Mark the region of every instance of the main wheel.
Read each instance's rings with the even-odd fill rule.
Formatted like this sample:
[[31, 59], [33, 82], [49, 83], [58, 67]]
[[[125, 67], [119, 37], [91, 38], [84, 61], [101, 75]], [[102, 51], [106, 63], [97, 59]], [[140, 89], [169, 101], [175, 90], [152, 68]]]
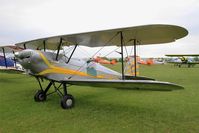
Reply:
[[42, 90], [38, 90], [34, 97], [34, 100], [38, 102], [45, 101], [46, 99], [46, 95], [44, 91]]
[[69, 109], [73, 107], [75, 102], [73, 96], [69, 94], [68, 94], [64, 96], [63, 97], [61, 100], [61, 107], [64, 109]]

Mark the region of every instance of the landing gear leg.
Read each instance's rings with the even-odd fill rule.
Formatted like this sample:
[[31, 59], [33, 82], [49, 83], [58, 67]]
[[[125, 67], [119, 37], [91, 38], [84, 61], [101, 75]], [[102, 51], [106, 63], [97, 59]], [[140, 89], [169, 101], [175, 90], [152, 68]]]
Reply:
[[39, 79], [38, 80], [39, 84], [41, 89], [37, 91], [37, 92], [34, 97], [34, 100], [37, 102], [41, 102], [46, 100], [47, 96], [46, 93], [47, 95], [48, 90], [49, 90], [53, 83], [51, 82], [49, 83], [45, 90], [43, 90]]
[[[56, 92], [57, 92], [60, 97], [61, 97], [61, 102], [60, 100], [61, 106], [64, 109], [69, 109], [73, 107], [74, 107], [75, 101], [73, 96], [67, 93], [67, 84], [65, 83], [59, 83], [61, 84], [57, 87], [54, 81], [50, 81], [47, 87], [44, 90], [42, 87], [40, 79], [37, 76], [36, 78], [38, 81], [40, 88], [40, 90], [38, 90], [34, 97], [34, 100], [37, 102], [41, 102], [46, 100], [47, 96], [52, 94]], [[47, 94], [48, 90], [50, 89], [53, 84], [55, 91], [53, 92], [51, 92]], [[63, 84], [63, 94], [60, 90], [60, 88]]]
[[69, 109], [73, 107], [75, 103], [73, 96], [69, 94], [67, 94], [67, 88], [66, 83], [63, 83], [64, 94], [62, 98], [60, 104], [61, 102], [61, 107], [64, 109]]

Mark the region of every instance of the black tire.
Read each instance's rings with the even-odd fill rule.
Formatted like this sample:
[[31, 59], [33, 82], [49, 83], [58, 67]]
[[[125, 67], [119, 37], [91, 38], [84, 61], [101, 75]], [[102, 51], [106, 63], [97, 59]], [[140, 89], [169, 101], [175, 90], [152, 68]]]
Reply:
[[46, 100], [46, 95], [44, 91], [40, 90], [38, 90], [34, 97], [34, 100], [37, 102], [41, 102]]
[[75, 102], [73, 96], [69, 94], [68, 94], [64, 96], [63, 97], [61, 100], [61, 107], [64, 109], [69, 109], [73, 107], [74, 107]]

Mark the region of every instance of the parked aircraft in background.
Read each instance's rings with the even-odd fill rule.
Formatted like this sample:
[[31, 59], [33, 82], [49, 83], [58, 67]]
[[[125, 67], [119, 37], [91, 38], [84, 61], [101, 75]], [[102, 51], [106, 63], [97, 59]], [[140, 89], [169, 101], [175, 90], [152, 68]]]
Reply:
[[[11, 70], [24, 71], [21, 65], [17, 62], [15, 57], [14, 56], [15, 52], [17, 52], [22, 50], [24, 50], [16, 46], [8, 45], [6, 46], [0, 46], [0, 54], [3, 56], [0, 56], [0, 68], [6, 70]], [[6, 54], [10, 54], [11, 55], [12, 53], [12, 56], [6, 56]]]
[[109, 60], [105, 58], [97, 56], [98, 57], [94, 58], [94, 61], [101, 64], [108, 64], [115, 65], [117, 63], [116, 59]]
[[140, 58], [138, 55], [137, 60], [138, 64], [146, 65], [150, 65], [149, 66], [151, 65], [158, 64], [164, 64], [164, 63], [163, 59], [153, 58]]
[[154, 63], [154, 62], [153, 58], [148, 58], [144, 60], [145, 59], [141, 59], [139, 58], [138, 62], [139, 64], [148, 65], [153, 65]]
[[164, 56], [172, 57], [176, 57], [178, 58], [174, 58], [170, 61], [168, 61], [168, 63], [172, 63], [176, 66], [181, 67], [183, 65], [190, 67], [188, 68], [193, 67], [197, 64], [199, 64], [199, 61], [194, 61], [193, 58], [189, 58], [192, 57], [198, 57], [199, 55], [199, 54], [173, 54], [171, 55], [166, 55]]
[[[0, 56], [0, 66], [1, 68], [6, 68], [6, 67], [16, 67], [14, 66], [14, 61], [12, 59], [9, 58], [6, 58], [6, 62], [5, 62], [4, 56]], [[7, 62], [7, 63], [6, 63]]]

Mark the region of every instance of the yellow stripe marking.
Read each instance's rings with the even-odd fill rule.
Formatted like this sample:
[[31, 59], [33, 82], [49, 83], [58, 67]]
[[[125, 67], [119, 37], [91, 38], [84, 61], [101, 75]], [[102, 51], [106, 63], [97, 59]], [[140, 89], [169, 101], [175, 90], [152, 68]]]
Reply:
[[50, 63], [43, 54], [39, 51], [36, 52], [38, 52], [40, 56], [48, 67], [52, 67], [52, 65]]
[[40, 56], [44, 62], [49, 68], [48, 68], [45, 70], [37, 74], [40, 75], [44, 75], [50, 73], [65, 74], [76, 75], [80, 76], [84, 76], [96, 78], [103, 78], [105, 77], [100, 75], [98, 76], [93, 76], [86, 74], [86, 73], [75, 70], [68, 69], [60, 67], [55, 66], [51, 64], [50, 63], [46, 57], [39, 51], [38, 52]]

